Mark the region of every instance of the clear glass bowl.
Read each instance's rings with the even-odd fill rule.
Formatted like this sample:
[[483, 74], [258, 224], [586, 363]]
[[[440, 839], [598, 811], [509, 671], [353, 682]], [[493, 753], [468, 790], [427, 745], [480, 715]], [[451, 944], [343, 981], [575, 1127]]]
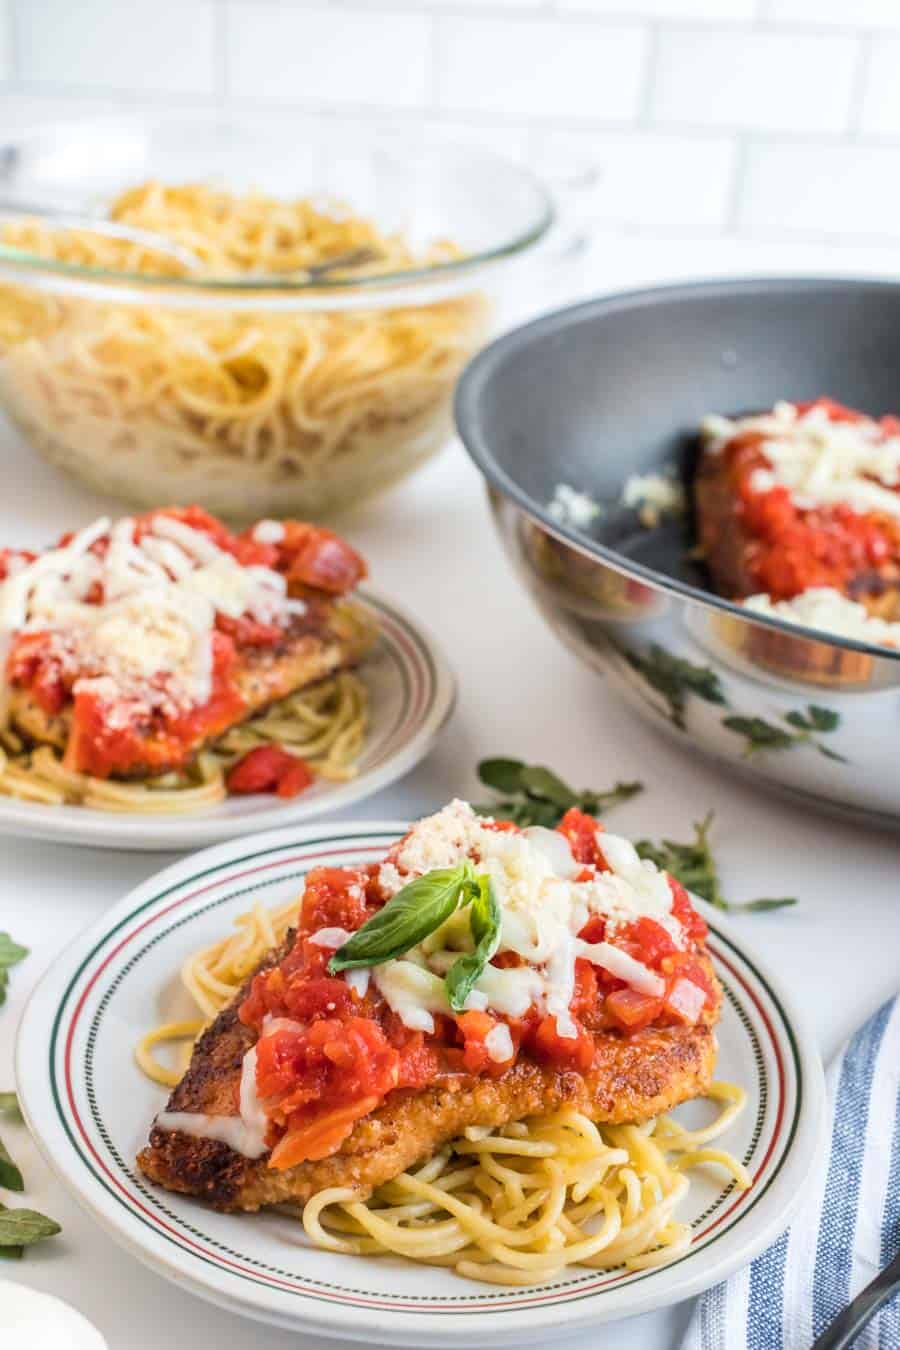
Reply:
[[525, 169], [484, 152], [437, 143], [423, 133], [381, 133], [366, 139], [322, 122], [313, 136], [280, 121], [240, 122], [200, 116], [188, 119], [105, 118], [40, 130], [0, 144], [0, 214], [36, 208], [102, 218], [119, 192], [151, 178], [170, 185], [197, 182], [238, 192], [257, 190], [284, 199], [311, 197], [344, 203], [386, 233], [401, 232], [417, 253], [436, 240], [452, 240], [462, 253], [425, 267], [320, 278], [164, 277], [61, 262], [0, 244], [0, 404], [46, 458], [92, 486], [141, 506], [196, 502], [233, 519], [279, 514], [326, 515], [358, 503], [404, 476], [441, 446], [451, 430], [451, 398], [458, 374], [490, 332], [492, 303], [502, 271], [546, 236], [554, 211], [544, 186]]

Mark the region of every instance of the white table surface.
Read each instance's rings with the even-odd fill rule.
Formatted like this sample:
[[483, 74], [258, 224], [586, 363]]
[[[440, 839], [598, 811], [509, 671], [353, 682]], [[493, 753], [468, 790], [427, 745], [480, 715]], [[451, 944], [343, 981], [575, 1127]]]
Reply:
[[[688, 837], [692, 821], [716, 807], [715, 845], [728, 891], [736, 898], [785, 892], [801, 899], [795, 910], [739, 918], [738, 930], [789, 984], [807, 1013], [826, 1059], [877, 1004], [897, 990], [900, 911], [897, 838], [827, 819], [731, 780], [716, 766], [681, 754], [613, 699], [600, 678], [586, 669], [553, 638], [519, 588], [495, 540], [479, 478], [457, 444], [347, 528], [370, 562], [374, 584], [401, 600], [437, 633], [458, 672], [461, 692], [455, 714], [431, 756], [403, 781], [352, 810], [354, 818], [407, 818], [437, 807], [452, 796], [475, 793], [474, 764], [481, 756], [500, 753], [547, 762], [579, 786], [603, 787], [618, 778], [647, 780], [649, 790], [614, 813], [615, 828], [625, 833]], [[72, 1201], [44, 1165], [22, 1127], [4, 1125], [3, 1134], [26, 1175], [28, 1203], [60, 1220], [64, 1234], [0, 1269], [0, 1279], [15, 1279], [65, 1298], [96, 1323], [114, 1350], [148, 1350], [174, 1346], [202, 1350], [306, 1350], [328, 1345], [229, 1316], [166, 1283], [118, 1248]], [[174, 855], [97, 851], [0, 838], [0, 927], [31, 948], [29, 959], [11, 972], [9, 1001], [0, 1011], [0, 1090], [11, 1086], [15, 1031], [30, 990], [71, 938], [136, 884], [173, 859]], [[732, 271], [887, 271], [891, 258], [879, 252], [689, 240], [608, 239], [595, 244], [589, 263], [530, 299], [531, 306], [560, 304], [567, 295], [649, 281]], [[0, 428], [0, 541], [20, 544], [41, 543], [115, 505], [84, 492], [32, 457], [8, 427]], [[667, 1350], [678, 1345], [691, 1309], [685, 1304], [606, 1328], [603, 1339], [623, 1350]], [[596, 1335], [569, 1339], [573, 1348], [596, 1344]]]

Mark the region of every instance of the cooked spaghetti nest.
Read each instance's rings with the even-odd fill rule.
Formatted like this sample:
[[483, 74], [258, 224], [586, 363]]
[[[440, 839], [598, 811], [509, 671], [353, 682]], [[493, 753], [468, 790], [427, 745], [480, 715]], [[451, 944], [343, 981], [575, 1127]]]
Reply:
[[227, 798], [226, 775], [230, 766], [245, 753], [260, 745], [278, 745], [304, 759], [318, 777], [341, 782], [356, 775], [355, 762], [363, 748], [369, 724], [369, 694], [363, 679], [352, 671], [343, 671], [292, 694], [251, 719], [229, 730], [211, 747], [202, 751], [187, 769], [137, 781], [101, 779], [64, 768], [60, 751], [49, 744], [30, 749], [12, 728], [0, 729], [0, 794], [47, 805], [76, 804], [106, 811], [146, 814], [176, 814], [210, 806]]
[[[528, 1284], [554, 1277], [568, 1266], [645, 1268], [673, 1261], [690, 1246], [691, 1229], [674, 1216], [689, 1188], [692, 1168], [714, 1166], [742, 1190], [752, 1185], [745, 1166], [729, 1152], [712, 1145], [744, 1110], [747, 1095], [742, 1087], [722, 1082], [710, 1084], [704, 1096], [721, 1107], [715, 1119], [702, 1129], [688, 1130], [669, 1115], [635, 1125], [596, 1124], [571, 1108], [497, 1128], [470, 1128], [415, 1171], [405, 1172], [370, 1194], [346, 1188], [329, 1188], [313, 1195], [300, 1212], [306, 1233], [317, 1246], [336, 1252], [358, 1255], [394, 1254], [429, 1264], [451, 1266], [462, 1276], [498, 1284]], [[233, 999], [268, 952], [281, 944], [298, 917], [297, 899], [270, 910], [259, 904], [233, 921], [235, 931], [187, 957], [180, 979], [202, 1017], [159, 1025], [141, 1039], [134, 1051], [139, 1068], [155, 1083], [174, 1088], [186, 1070], [195, 1039]], [[153, 1052], [158, 1045], [175, 1042], [180, 1048], [178, 1067], [163, 1064]]]
[[[0, 373], [10, 410], [45, 449], [87, 476], [143, 501], [173, 495], [178, 486], [207, 484], [208, 504], [238, 515], [253, 509], [238, 488], [315, 477], [335, 467], [334, 459], [391, 457], [405, 438], [416, 444], [445, 409], [455, 379], [485, 331], [485, 301], [474, 295], [417, 306], [377, 309], [287, 311], [178, 309], [159, 304], [109, 304], [15, 285], [0, 287]], [[110, 207], [110, 220], [155, 232], [186, 245], [203, 260], [201, 275], [227, 278], [249, 273], [292, 273], [367, 246], [378, 260], [353, 271], [353, 275], [398, 271], [459, 256], [453, 245], [441, 241], [417, 257], [399, 235], [388, 235], [346, 209], [305, 200], [286, 202], [256, 193], [237, 195], [198, 185], [169, 186], [150, 181], [123, 193]], [[44, 258], [97, 267], [158, 274], [181, 273], [181, 265], [144, 246], [88, 231], [54, 229], [43, 221], [31, 220], [2, 226], [1, 241]]]
[[689, 1170], [713, 1164], [743, 1190], [752, 1184], [745, 1167], [730, 1153], [710, 1145], [745, 1107], [746, 1095], [740, 1086], [713, 1082], [705, 1095], [722, 1106], [715, 1120], [703, 1129], [687, 1130], [668, 1115], [639, 1125], [599, 1125], [571, 1108], [492, 1129], [471, 1128], [415, 1171], [405, 1172], [368, 1195], [346, 1188], [328, 1188], [311, 1197], [302, 1210], [303, 1227], [315, 1245], [334, 1252], [367, 1256], [391, 1253], [424, 1263], [453, 1267], [461, 1276], [497, 1284], [522, 1285], [553, 1278], [569, 1266], [647, 1268], [668, 1263], [689, 1248], [692, 1230], [674, 1216], [690, 1187]]

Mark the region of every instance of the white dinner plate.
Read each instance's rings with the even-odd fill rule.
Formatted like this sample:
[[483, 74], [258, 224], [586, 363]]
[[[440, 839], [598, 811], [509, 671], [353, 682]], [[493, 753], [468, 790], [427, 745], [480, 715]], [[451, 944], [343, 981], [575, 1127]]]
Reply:
[[454, 707], [455, 681], [450, 666], [433, 637], [397, 605], [367, 591], [357, 597], [379, 625], [378, 642], [357, 671], [369, 689], [371, 725], [355, 778], [339, 783], [319, 779], [299, 797], [285, 801], [268, 794], [234, 797], [202, 810], [159, 816], [102, 811], [77, 805], [41, 805], [0, 795], [0, 833], [84, 846], [147, 850], [192, 849], [260, 830], [309, 820], [327, 811], [337, 811], [379, 791], [412, 769], [428, 752]]
[[[818, 1057], [778, 984], [735, 940], [716, 912], [704, 911], [710, 922], [709, 946], [724, 992], [717, 1076], [746, 1086], [749, 1106], [722, 1142], [742, 1158], [754, 1181], [750, 1191], [739, 1192], [713, 1175], [695, 1175], [679, 1215], [693, 1226], [692, 1248], [668, 1266], [640, 1271], [575, 1268], [534, 1287], [497, 1287], [471, 1282], [448, 1270], [414, 1265], [398, 1259], [341, 1256], [310, 1248], [298, 1222], [282, 1214], [224, 1215], [150, 1185], [133, 1163], [166, 1096], [135, 1067], [132, 1050], [140, 1035], [164, 1017], [186, 1015], [176, 976], [185, 955], [217, 938], [255, 897], [272, 906], [296, 896], [310, 866], [351, 865], [376, 859], [406, 830], [403, 824], [305, 825], [233, 842], [182, 860], [134, 890], [66, 951], [37, 988], [25, 1012], [17, 1044], [17, 1086], [26, 1118], [49, 1164], [69, 1190], [113, 1237], [158, 1273], [233, 1311], [298, 1331], [416, 1347], [544, 1341], [598, 1321], [638, 1313], [688, 1297], [724, 1278], [778, 1236], [802, 1197], [822, 1138], [824, 1087]], [[695, 1122], [705, 1109], [698, 1103], [679, 1109], [679, 1118]]]

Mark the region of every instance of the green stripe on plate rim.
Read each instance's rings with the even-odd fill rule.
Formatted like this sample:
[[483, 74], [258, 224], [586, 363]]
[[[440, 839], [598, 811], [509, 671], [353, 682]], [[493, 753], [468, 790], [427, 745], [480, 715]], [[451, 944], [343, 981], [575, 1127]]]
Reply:
[[[94, 945], [71, 978], [54, 1018], [49, 1047], [49, 1068], [52, 1096], [60, 1124], [71, 1145], [89, 1174], [131, 1217], [180, 1250], [186, 1250], [177, 1238], [161, 1232], [150, 1220], [136, 1211], [100, 1174], [75, 1139], [60, 1098], [55, 1061], [62, 1019], [74, 987], [97, 953], [108, 944], [111, 938], [147, 910], [172, 894], [223, 870], [293, 849], [308, 849], [320, 845], [335, 845], [335, 852], [369, 841], [394, 841], [397, 832], [356, 827], [353, 833], [321, 835], [296, 844], [245, 854], [208, 868], [172, 884], [128, 913]], [[760, 971], [713, 922], [709, 930], [752, 974], [776, 1009], [789, 1045], [797, 1087], [794, 1112], [778, 1162], [762, 1189], [733, 1223], [710, 1237], [701, 1247], [692, 1248], [668, 1265], [634, 1273], [626, 1287], [631, 1287], [660, 1272], [672, 1270], [722, 1238], [758, 1204], [775, 1181], [790, 1154], [799, 1123], [804, 1093], [803, 1071], [794, 1031], [776, 994]], [[415, 1294], [401, 1296], [413, 1305], [392, 1307], [385, 1311], [404, 1314], [451, 1315], [517, 1311], [517, 1304], [505, 1310], [488, 1306], [491, 1299], [511, 1299], [520, 1291], [522, 1300], [537, 1293], [571, 1290], [548, 1303], [551, 1307], [603, 1296], [603, 1289], [578, 1292], [580, 1283], [596, 1279], [597, 1272], [588, 1272], [580, 1282], [567, 1281], [515, 1290], [506, 1289], [466, 1296], [449, 1296], [445, 1302], [478, 1301], [478, 1307], [417, 1307]], [[86, 1085], [93, 1120], [111, 1156], [130, 1184], [171, 1220], [229, 1255], [277, 1275], [296, 1279], [297, 1271], [280, 1271], [223, 1246], [164, 1207], [160, 1200], [125, 1166], [108, 1137], [96, 1107], [91, 1083]], [[347, 1300], [333, 1298], [328, 1289], [360, 1297], [391, 1298], [382, 1291], [366, 1291], [316, 1280], [323, 1290], [286, 1290], [273, 1285], [271, 1281], [229, 1268], [226, 1274], [280, 1293], [346, 1307]], [[750, 1033], [760, 1080], [760, 1104], [747, 1157], [752, 1157], [758, 1142], [768, 1089], [757, 1035], [732, 991], [723, 983], [723, 987], [745, 1030]], [[267, 884], [274, 884], [275, 880], [256, 883], [203, 906], [152, 939], [132, 961], [138, 960], [160, 939], [200, 914]], [[94, 1015], [86, 1053], [91, 1062], [97, 1022], [114, 990], [115, 985], [106, 990]], [[696, 1219], [693, 1226], [703, 1222], [732, 1194], [732, 1182], [705, 1213]], [[223, 1268], [214, 1258], [190, 1249], [187, 1255], [217, 1269]], [[304, 876], [306, 868], [276, 879], [280, 882]], [[115, 984], [126, 972], [119, 971]]]

